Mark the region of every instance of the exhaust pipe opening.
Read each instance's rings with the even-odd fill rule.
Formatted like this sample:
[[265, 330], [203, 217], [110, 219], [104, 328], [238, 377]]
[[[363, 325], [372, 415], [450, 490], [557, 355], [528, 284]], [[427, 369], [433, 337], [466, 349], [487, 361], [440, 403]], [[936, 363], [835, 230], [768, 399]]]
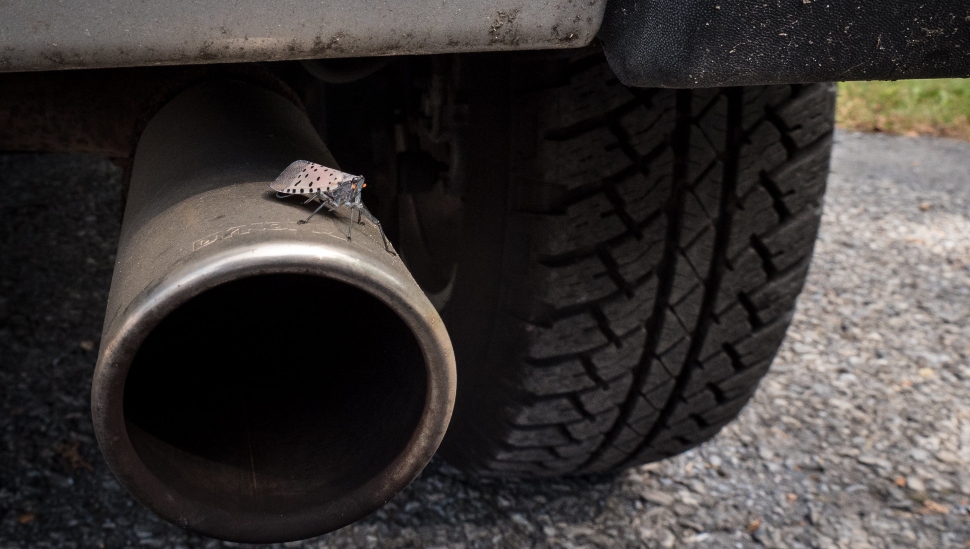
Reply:
[[124, 415], [128, 435], [137, 454], [154, 475], [172, 489], [207, 506], [238, 512], [288, 513], [341, 498], [380, 474], [401, 454], [418, 425], [425, 404], [427, 379], [420, 347], [414, 335], [396, 313], [367, 292], [335, 280], [310, 275], [272, 274], [233, 280], [194, 297], [163, 319], [148, 335], [131, 364], [124, 386]]

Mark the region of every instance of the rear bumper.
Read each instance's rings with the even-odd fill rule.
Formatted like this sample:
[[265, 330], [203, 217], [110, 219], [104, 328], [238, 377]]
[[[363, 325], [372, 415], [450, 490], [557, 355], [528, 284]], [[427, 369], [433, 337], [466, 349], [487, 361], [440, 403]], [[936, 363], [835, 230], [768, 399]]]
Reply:
[[255, 61], [523, 49], [543, 49], [585, 46], [593, 39], [602, 21], [606, 0], [537, 0], [506, 4], [493, 0], [263, 0], [212, 1], [184, 0], [80, 0], [49, 2], [0, 1], [0, 72], [58, 69]]

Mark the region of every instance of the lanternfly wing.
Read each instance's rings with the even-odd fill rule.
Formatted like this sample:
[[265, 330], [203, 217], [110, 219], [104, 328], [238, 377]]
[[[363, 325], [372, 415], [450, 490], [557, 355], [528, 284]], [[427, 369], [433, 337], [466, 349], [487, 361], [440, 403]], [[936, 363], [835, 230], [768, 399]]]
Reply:
[[272, 190], [285, 194], [307, 194], [330, 191], [337, 188], [343, 182], [351, 182], [355, 176], [318, 164], [303, 160], [298, 160], [289, 165], [277, 178], [271, 185]]

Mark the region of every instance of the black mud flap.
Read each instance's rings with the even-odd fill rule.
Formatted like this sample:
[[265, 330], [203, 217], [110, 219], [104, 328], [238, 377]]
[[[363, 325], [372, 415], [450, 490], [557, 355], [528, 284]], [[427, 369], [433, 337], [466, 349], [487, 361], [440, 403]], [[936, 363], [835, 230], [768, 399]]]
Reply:
[[630, 86], [688, 88], [857, 80], [883, 80], [970, 76], [970, 3], [965, 0], [610, 0], [600, 35], [611, 67], [623, 83]]

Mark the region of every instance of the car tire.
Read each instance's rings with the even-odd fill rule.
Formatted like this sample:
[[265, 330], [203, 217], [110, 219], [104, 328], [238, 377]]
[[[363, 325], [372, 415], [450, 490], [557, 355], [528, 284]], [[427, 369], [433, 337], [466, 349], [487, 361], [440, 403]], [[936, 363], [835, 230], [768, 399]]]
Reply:
[[543, 476], [605, 472], [670, 457], [706, 441], [737, 416], [751, 398], [781, 344], [806, 277], [820, 221], [834, 126], [835, 86], [823, 84], [685, 90], [628, 88], [619, 82], [596, 47], [577, 52], [465, 56], [461, 61], [454, 96], [462, 119], [452, 138], [459, 170], [462, 210], [451, 284], [440, 309], [456, 349], [459, 385], [452, 424], [440, 452], [454, 465], [480, 474]]

